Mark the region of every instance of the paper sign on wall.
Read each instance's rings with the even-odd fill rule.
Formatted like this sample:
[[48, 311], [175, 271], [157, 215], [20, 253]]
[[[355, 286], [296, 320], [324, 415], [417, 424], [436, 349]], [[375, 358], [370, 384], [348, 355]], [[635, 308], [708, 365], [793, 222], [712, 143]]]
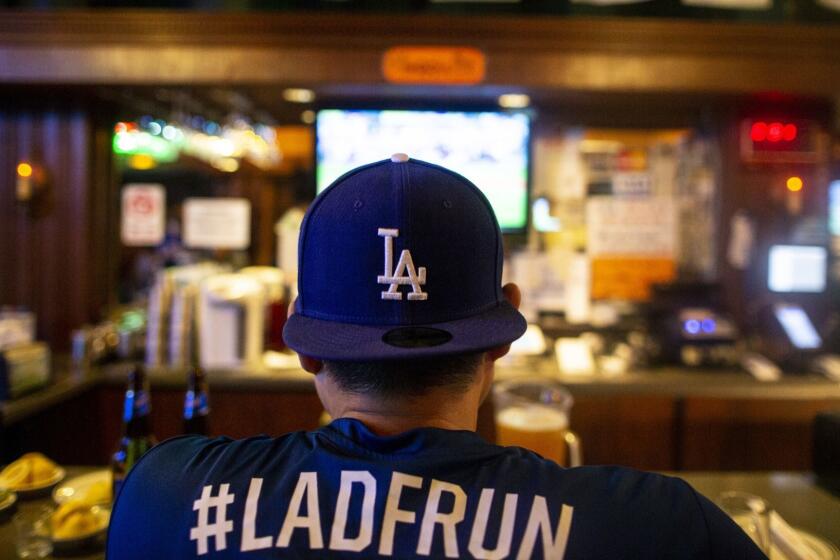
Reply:
[[590, 256], [611, 255], [621, 255], [673, 257], [676, 245], [675, 205], [670, 197], [625, 198], [621, 197], [600, 196], [590, 198], [587, 205], [588, 249]]
[[591, 298], [596, 299], [614, 299], [634, 301], [646, 301], [650, 299], [653, 284], [672, 282], [676, 277], [676, 265], [673, 259], [666, 258], [620, 257], [614, 258], [605, 257], [592, 259], [592, 277]]
[[127, 246], [154, 246], [160, 244], [164, 237], [165, 231], [165, 188], [159, 184], [127, 184], [122, 188], [121, 203], [121, 239], [123, 244]]
[[671, 198], [665, 197], [630, 198], [606, 197], [591, 197], [587, 204], [587, 223], [589, 231], [588, 251], [592, 259], [592, 290], [591, 295], [593, 299], [615, 299], [642, 301], [649, 299], [653, 284], [673, 281], [676, 276], [676, 265], [674, 256], [676, 248], [675, 206]]
[[616, 195], [650, 195], [652, 188], [651, 174], [642, 172], [618, 172], [613, 175], [612, 180], [612, 192]]
[[184, 201], [183, 212], [183, 238], [186, 246], [192, 248], [234, 249], [239, 250], [248, 248], [250, 244], [251, 205], [247, 199], [237, 198], [191, 198]]

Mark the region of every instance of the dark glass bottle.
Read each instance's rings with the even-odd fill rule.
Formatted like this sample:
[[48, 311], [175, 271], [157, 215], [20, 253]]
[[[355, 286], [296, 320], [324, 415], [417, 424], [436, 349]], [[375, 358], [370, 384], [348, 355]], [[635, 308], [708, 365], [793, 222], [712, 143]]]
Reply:
[[189, 434], [208, 435], [209, 431], [208, 421], [209, 413], [209, 393], [205, 375], [203, 370], [199, 366], [195, 365], [190, 368], [188, 376], [184, 405], [183, 426], [184, 433]]
[[116, 451], [112, 457], [113, 489], [115, 499], [125, 477], [133, 466], [145, 452], [157, 443], [151, 429], [150, 414], [151, 410], [148, 380], [142, 365], [137, 364], [130, 373], [124, 401], [123, 424], [123, 432]]

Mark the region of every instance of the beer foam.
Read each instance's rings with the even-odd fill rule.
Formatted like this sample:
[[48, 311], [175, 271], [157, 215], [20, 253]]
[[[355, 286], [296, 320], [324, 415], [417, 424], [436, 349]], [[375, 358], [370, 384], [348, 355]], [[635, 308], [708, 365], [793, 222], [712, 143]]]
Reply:
[[567, 415], [561, 411], [545, 406], [535, 405], [533, 406], [517, 406], [506, 408], [497, 414], [497, 423], [503, 426], [524, 431], [545, 431], [567, 429], [569, 424]]

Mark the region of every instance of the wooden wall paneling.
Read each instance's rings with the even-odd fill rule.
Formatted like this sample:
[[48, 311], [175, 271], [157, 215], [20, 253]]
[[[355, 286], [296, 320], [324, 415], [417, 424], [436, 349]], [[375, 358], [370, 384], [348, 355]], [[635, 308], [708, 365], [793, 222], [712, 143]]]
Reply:
[[108, 464], [112, 453], [116, 450], [118, 439], [121, 435], [122, 423], [124, 389], [120, 389], [116, 387], [101, 386], [96, 389], [96, 400], [95, 405], [100, 424], [97, 458], [96, 459], [97, 464]]
[[585, 464], [613, 464], [648, 470], [672, 470], [676, 468], [676, 459], [673, 452], [676, 444], [674, 426], [675, 419], [673, 398], [665, 396], [594, 396], [576, 395], [571, 417], [571, 428], [581, 436]]
[[[103, 291], [92, 279], [100, 273], [100, 261], [94, 258], [90, 244], [95, 225], [91, 211], [92, 196], [89, 187], [90, 131], [88, 114], [80, 110], [41, 110], [35, 111], [6, 109], [0, 120], [0, 142], [3, 146], [0, 156], [0, 255], [0, 304], [25, 306], [36, 312], [38, 337], [49, 342], [55, 352], [69, 349], [69, 331], [94, 317], [89, 303]], [[16, 164], [25, 159], [46, 168], [49, 186], [43, 198], [28, 208], [18, 203], [15, 198]]]
[[21, 115], [6, 111], [1, 116], [0, 145], [3, 149], [0, 164], [0, 217], [0, 253], [2, 257], [0, 275], [0, 303], [10, 305], [29, 300], [29, 292], [26, 280], [29, 276], [28, 268], [32, 261], [20, 257], [31, 252], [32, 239], [27, 234], [27, 219], [25, 211], [16, 201], [16, 166], [19, 161], [32, 156], [30, 142], [32, 119], [31, 115]]
[[829, 399], [812, 401], [802, 400], [726, 399], [692, 397], [685, 400], [682, 439], [681, 467], [685, 470], [810, 470], [812, 461], [812, 425], [817, 412], [840, 407], [840, 401]]
[[14, 300], [14, 295], [13, 291], [18, 284], [15, 280], [17, 273], [17, 266], [15, 244], [11, 241], [17, 238], [18, 216], [15, 210], [16, 205], [14, 183], [15, 168], [13, 162], [16, 156], [16, 135], [12, 117], [9, 113], [0, 111], [0, 266], [2, 270], [0, 274], [0, 303], [7, 304]]
[[324, 409], [314, 391], [277, 393], [230, 392], [218, 393], [217, 399], [211, 393], [211, 426], [214, 433], [237, 438], [252, 436], [256, 434], [264, 434], [275, 436], [298, 430], [311, 430], [318, 427], [318, 421]]
[[91, 465], [102, 464], [101, 439], [100, 431], [101, 423], [96, 404], [96, 394], [94, 390], [90, 390], [58, 404], [20, 422], [3, 428], [3, 438], [1, 462], [5, 464], [20, 457], [23, 453], [35, 451], [40, 452], [63, 465]]
[[120, 216], [119, 186], [116, 169], [113, 164], [112, 153], [113, 118], [105, 114], [98, 114], [93, 116], [92, 129], [92, 145], [90, 157], [90, 185], [92, 192], [89, 198], [90, 206], [90, 216], [88, 232], [91, 245], [91, 266], [95, 268], [90, 280], [88, 311], [95, 316], [102, 316], [117, 303], [117, 287], [119, 282]]
[[94, 273], [88, 229], [90, 225], [89, 160], [90, 140], [88, 115], [77, 111], [57, 113], [51, 111], [45, 115], [41, 141], [45, 147], [44, 164], [50, 173], [53, 184], [48, 193], [53, 202], [48, 209], [48, 213], [40, 223], [41, 229], [38, 233], [40, 247], [35, 252], [43, 257], [38, 259], [37, 313], [44, 322], [44, 334], [54, 350], [69, 349], [69, 331], [92, 319], [87, 306], [90, 293], [90, 278]]

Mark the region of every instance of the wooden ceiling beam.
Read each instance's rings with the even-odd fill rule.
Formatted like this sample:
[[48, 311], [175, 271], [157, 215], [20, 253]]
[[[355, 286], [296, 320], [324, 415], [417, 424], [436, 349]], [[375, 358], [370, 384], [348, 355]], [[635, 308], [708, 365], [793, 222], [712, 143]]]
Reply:
[[137, 11], [103, 11], [5, 12], [0, 21], [0, 82], [20, 84], [83, 84], [140, 85], [383, 84], [380, 66], [383, 52], [391, 46], [408, 44], [467, 45], [481, 49], [487, 56], [486, 85], [597, 91], [746, 93], [770, 91], [835, 97], [840, 91], [840, 27], [627, 18], [489, 17], [426, 15], [376, 15], [244, 12], [240, 13]]

